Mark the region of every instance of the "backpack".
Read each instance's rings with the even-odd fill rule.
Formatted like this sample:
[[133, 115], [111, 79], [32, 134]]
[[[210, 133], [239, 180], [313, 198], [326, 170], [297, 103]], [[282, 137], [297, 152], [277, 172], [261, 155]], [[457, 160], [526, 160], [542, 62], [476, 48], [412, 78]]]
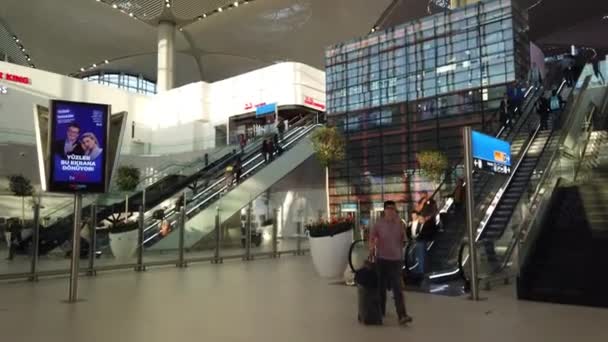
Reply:
[[550, 109], [553, 111], [559, 110], [561, 106], [560, 101], [558, 97], [559, 96], [552, 96], [550, 100]]

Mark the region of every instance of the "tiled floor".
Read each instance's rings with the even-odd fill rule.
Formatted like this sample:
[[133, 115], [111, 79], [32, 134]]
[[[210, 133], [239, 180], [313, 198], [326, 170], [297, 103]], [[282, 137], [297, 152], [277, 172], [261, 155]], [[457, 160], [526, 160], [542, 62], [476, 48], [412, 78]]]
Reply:
[[416, 319], [410, 327], [400, 327], [395, 324], [395, 315], [391, 312], [384, 327], [370, 327], [359, 325], [356, 320], [356, 292], [354, 288], [333, 284], [315, 276], [309, 257], [285, 257], [277, 260], [259, 260], [251, 262], [229, 262], [222, 265], [200, 264], [181, 270], [170, 268], [155, 269], [139, 274], [131, 271], [106, 273], [94, 278], [81, 278], [81, 295], [85, 300], [76, 304], [66, 304], [60, 301], [67, 297], [67, 279], [47, 279], [35, 284], [24, 282], [0, 284], [0, 321], [2, 341], [43, 341], [47, 342], [86, 341], [148, 341], [308, 341], [448, 341], [452, 342], [501, 341], [537, 342], [608, 341], [608, 333], [604, 325], [608, 320], [608, 310], [517, 301], [508, 287], [484, 294], [488, 299], [481, 302], [472, 302], [462, 297], [449, 297], [415, 293], [406, 293], [409, 312]]

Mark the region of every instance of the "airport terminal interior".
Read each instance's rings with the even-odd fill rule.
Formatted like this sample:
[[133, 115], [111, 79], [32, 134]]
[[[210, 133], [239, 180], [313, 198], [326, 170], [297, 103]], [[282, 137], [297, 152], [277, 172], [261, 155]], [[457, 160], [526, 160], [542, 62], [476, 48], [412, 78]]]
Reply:
[[165, 341], [175, 339], [225, 341], [360, 341], [400, 339], [427, 341], [607, 341], [608, 334], [602, 325], [608, 315], [608, 2], [591, 0], [0, 0], [0, 336], [7, 341]]

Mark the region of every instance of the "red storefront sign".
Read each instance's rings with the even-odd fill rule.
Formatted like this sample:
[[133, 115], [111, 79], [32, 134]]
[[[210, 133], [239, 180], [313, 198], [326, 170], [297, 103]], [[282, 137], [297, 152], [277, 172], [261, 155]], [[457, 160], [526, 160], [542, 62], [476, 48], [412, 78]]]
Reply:
[[29, 84], [31, 83], [30, 78], [23, 76], [8, 73], [2, 72], [0, 72], [0, 80], [5, 80], [17, 83], [25, 84]]
[[323, 104], [317, 101], [313, 98], [309, 96], [306, 96], [304, 102], [307, 105], [318, 108], [322, 110], [325, 110], [326, 106]]
[[266, 102], [259, 103], [255, 105], [252, 105], [254, 104], [250, 102], [246, 104], [245, 105], [244, 109], [248, 111], [254, 109], [254, 108], [258, 108], [266, 105]]

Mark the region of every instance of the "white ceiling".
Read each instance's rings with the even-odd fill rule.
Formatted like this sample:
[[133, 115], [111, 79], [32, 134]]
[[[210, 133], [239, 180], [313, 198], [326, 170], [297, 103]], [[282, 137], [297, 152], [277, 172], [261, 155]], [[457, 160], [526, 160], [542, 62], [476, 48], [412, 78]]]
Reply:
[[[177, 32], [176, 84], [180, 85], [199, 80], [216, 81], [277, 62], [287, 60], [300, 62], [323, 69], [323, 51], [326, 46], [366, 34], [392, 0], [257, 0], [251, 3], [213, 15], [184, 27], [182, 32]], [[73, 74], [83, 67], [105, 60], [112, 61], [103, 69], [141, 73], [151, 79], [155, 79], [156, 57], [156, 29], [146, 23], [136, 20], [105, 4], [94, 0], [1, 0], [0, 16], [13, 32], [18, 35], [38, 68], [64, 74]], [[203, 2], [218, 2], [213, 0], [199, 0]], [[198, 64], [202, 65], [202, 77]]]

